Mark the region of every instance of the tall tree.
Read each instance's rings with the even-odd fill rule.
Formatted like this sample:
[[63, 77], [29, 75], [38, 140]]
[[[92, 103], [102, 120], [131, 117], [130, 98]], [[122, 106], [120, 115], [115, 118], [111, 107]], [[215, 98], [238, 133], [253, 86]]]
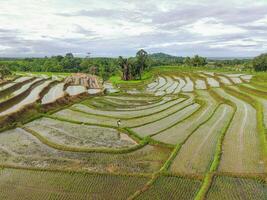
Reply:
[[131, 78], [130, 70], [131, 66], [129, 59], [125, 58], [124, 58], [121, 56], [119, 56], [118, 61], [118, 63], [121, 68], [123, 73], [122, 75], [122, 79], [127, 81], [128, 80], [132, 79]]
[[255, 71], [267, 71], [267, 52], [266, 54], [262, 54], [254, 58], [252, 64], [253, 62], [253, 68], [254, 66]]
[[191, 58], [190, 57], [186, 57], [184, 60], [184, 64], [187, 66], [191, 66]]
[[104, 82], [108, 80], [113, 74], [114, 72], [112, 67], [107, 64], [109, 63], [103, 63], [100, 67], [100, 71], [99, 73], [102, 79], [102, 84], [104, 84]]
[[148, 53], [144, 50], [143, 49], [139, 50], [136, 54], [137, 62], [136, 64], [137, 64], [136, 68], [137, 66], [137, 70], [140, 80], [141, 78], [141, 76], [143, 72], [148, 66], [148, 64], [146, 62], [148, 58]]
[[207, 59], [203, 57], [196, 55], [192, 58], [188, 57], [185, 58], [184, 63], [188, 66], [194, 66], [196, 67], [203, 66], [207, 64]]
[[93, 65], [89, 67], [88, 72], [93, 75], [98, 75], [99, 73], [99, 67], [95, 65]]

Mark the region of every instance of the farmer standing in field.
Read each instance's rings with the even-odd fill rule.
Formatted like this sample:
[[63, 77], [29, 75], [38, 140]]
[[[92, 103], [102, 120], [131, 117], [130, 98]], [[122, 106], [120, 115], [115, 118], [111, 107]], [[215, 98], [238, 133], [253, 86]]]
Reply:
[[121, 122], [120, 118], [117, 122], [117, 125], [119, 129], [120, 127]]
[[117, 122], [118, 130], [118, 139], [122, 138], [121, 137], [119, 129], [120, 127], [121, 121], [120, 118]]

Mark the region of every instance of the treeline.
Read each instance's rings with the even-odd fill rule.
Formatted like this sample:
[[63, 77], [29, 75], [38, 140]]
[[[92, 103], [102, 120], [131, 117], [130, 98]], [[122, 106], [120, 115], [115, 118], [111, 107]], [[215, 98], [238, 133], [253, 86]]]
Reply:
[[215, 59], [209, 59], [197, 55], [193, 57], [179, 57], [161, 53], [148, 54], [147, 52], [142, 49], [136, 53], [135, 57], [125, 58], [120, 57], [118, 58], [106, 58], [102, 57], [98, 58], [85, 58], [75, 57], [72, 53], [68, 53], [64, 56], [59, 55], [50, 57], [38, 58], [12, 59], [8, 58], [4, 59], [0, 59], [0, 79], [3, 74], [8, 74], [7, 70], [14, 71], [48, 72], [87, 72], [101, 76], [106, 80], [112, 75], [120, 73], [123, 80], [141, 79], [143, 71], [151, 69], [149, 67], [156, 67], [164, 65], [175, 66], [195, 67], [222, 68], [226, 68], [232, 70], [237, 70], [241, 71], [244, 70], [267, 71], [267, 54], [262, 54], [252, 59], [225, 59], [221, 60]]
[[151, 62], [149, 62], [148, 53], [142, 49], [137, 52], [135, 57], [125, 58], [120, 57], [118, 58], [103, 58], [105, 57], [97, 58], [84, 58], [74, 57], [73, 53], [68, 53], [64, 56], [59, 55], [50, 57], [38, 58], [12, 59], [4, 59], [0, 60], [0, 79], [2, 75], [7, 74], [8, 70], [12, 71], [47, 72], [82, 72], [94, 74], [102, 77], [103, 81], [108, 80], [110, 76], [117, 74], [121, 74], [122, 79], [125, 80], [141, 79], [144, 71], [149, 69], [151, 65]]
[[109, 58], [84, 58], [74, 57], [72, 53], [68, 53], [64, 56], [61, 56], [61, 55], [49, 57], [39, 58], [33, 58], [17, 59], [9, 60], [11, 59], [5, 60], [0, 61], [1, 66], [2, 65], [6, 65], [10, 70], [15, 71], [20, 71], [43, 72], [86, 72], [90, 66], [95, 65], [100, 66], [100, 65], [108, 63], [110, 65], [117, 65], [116, 60], [117, 59]]

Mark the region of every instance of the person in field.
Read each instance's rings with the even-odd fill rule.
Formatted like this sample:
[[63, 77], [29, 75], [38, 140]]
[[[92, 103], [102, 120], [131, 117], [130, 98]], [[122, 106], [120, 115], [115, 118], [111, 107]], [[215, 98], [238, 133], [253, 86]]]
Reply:
[[117, 122], [118, 129], [119, 127], [120, 129], [121, 122], [120, 118]]

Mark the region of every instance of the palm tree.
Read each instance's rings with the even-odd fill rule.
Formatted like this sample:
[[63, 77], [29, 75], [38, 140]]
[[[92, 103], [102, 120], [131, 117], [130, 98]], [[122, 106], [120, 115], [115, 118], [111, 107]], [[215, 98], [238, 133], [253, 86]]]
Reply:
[[122, 79], [125, 80], [130, 80], [131, 76], [130, 73], [130, 69], [131, 63], [130, 65], [129, 59], [125, 58], [124, 58], [121, 56], [119, 56], [118, 61], [119, 65], [121, 68], [123, 72], [123, 74]]
[[138, 65], [137, 63], [139, 77], [141, 80], [141, 75], [145, 68], [147, 67], [146, 62], [148, 57], [148, 53], [144, 50], [143, 49], [139, 50], [136, 54], [137, 61]]

